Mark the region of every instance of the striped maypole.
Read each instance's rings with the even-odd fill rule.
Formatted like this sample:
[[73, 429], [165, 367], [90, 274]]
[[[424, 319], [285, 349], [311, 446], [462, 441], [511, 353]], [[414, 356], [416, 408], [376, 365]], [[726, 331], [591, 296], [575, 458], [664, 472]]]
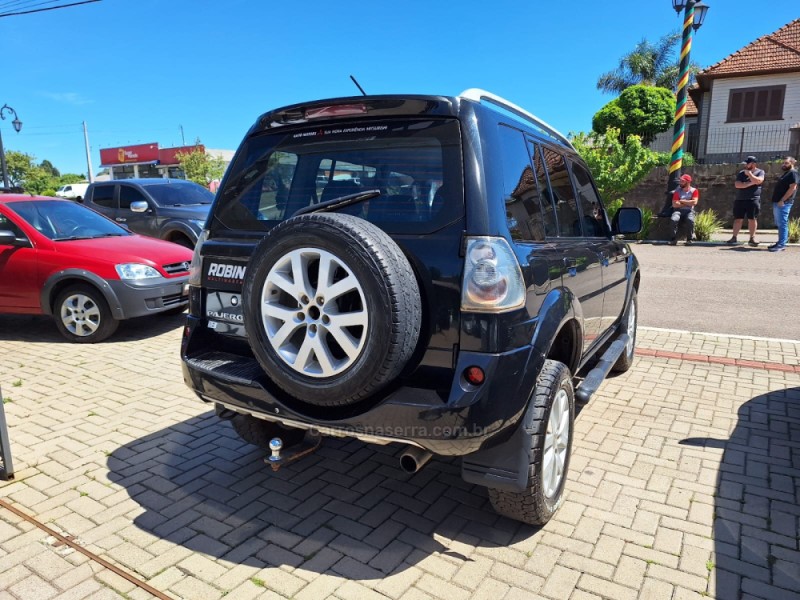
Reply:
[[668, 196], [678, 187], [683, 158], [683, 149], [685, 137], [685, 120], [686, 106], [688, 94], [690, 54], [692, 43], [695, 6], [696, 0], [689, 0], [685, 6], [682, 41], [680, 57], [679, 78], [677, 86], [677, 93], [676, 108], [674, 120], [673, 139], [667, 186], [667, 192]]

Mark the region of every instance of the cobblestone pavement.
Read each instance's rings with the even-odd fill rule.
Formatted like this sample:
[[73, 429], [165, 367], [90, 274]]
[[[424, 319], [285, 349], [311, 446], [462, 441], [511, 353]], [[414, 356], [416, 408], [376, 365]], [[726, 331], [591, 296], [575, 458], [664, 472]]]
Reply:
[[[183, 385], [178, 358], [181, 318], [165, 317], [123, 324], [110, 343], [85, 346], [62, 342], [50, 320], [0, 316], [0, 378], [16, 470], [16, 481], [0, 483], [0, 498], [172, 597], [192, 600], [270, 598], [513, 599], [646, 599], [733, 598], [800, 599], [800, 373], [702, 361], [701, 355], [800, 365], [800, 344], [639, 329], [640, 355], [630, 373], [608, 380], [578, 415], [565, 503], [548, 526], [534, 529], [493, 514], [485, 490], [461, 482], [457, 461], [435, 459], [416, 475], [404, 475], [397, 464], [400, 448], [368, 446], [356, 441], [326, 439], [317, 453], [274, 474], [262, 462], [263, 453], [245, 444]], [[89, 558], [55, 541], [11, 512], [0, 507], [0, 599], [151, 598], [148, 593]]]

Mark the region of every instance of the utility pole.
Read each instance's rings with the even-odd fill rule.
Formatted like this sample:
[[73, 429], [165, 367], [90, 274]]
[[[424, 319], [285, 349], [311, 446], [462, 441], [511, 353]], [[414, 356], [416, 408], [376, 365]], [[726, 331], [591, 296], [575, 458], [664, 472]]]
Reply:
[[184, 146], [186, 145], [185, 142], [183, 126], [181, 125], [179, 125], [182, 139], [182, 145]]
[[94, 179], [93, 170], [90, 155], [90, 148], [88, 136], [87, 126], [85, 120], [83, 123], [83, 128], [85, 143], [86, 158], [87, 162], [88, 176], [89, 183], [93, 183]]

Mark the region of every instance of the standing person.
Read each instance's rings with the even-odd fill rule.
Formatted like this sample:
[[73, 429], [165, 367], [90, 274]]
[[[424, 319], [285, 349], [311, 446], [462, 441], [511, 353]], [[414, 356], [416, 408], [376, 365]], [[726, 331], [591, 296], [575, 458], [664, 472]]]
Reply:
[[725, 243], [732, 244], [738, 244], [737, 237], [745, 217], [748, 219], [748, 227], [750, 236], [749, 245], [756, 248], [759, 244], [755, 239], [757, 227], [757, 217], [760, 211], [761, 190], [765, 175], [764, 171], [758, 168], [756, 156], [747, 156], [744, 162], [745, 167], [737, 175], [735, 183], [736, 195], [733, 210], [734, 221], [733, 225], [732, 238]]
[[789, 216], [800, 182], [800, 175], [796, 168], [796, 159], [788, 155], [784, 160], [781, 167], [784, 173], [775, 185], [772, 198], [774, 219], [779, 231], [778, 242], [768, 248], [770, 252], [784, 251], [788, 240], [788, 226]]
[[677, 245], [677, 234], [680, 222], [685, 221], [688, 225], [688, 229], [686, 245], [691, 245], [692, 243], [695, 218], [695, 212], [694, 208], [699, 200], [699, 190], [691, 186], [692, 179], [690, 175], [685, 174], [680, 177], [679, 186], [673, 193], [672, 202], [672, 213], [671, 217], [672, 225], [672, 236], [670, 242], [671, 245]]

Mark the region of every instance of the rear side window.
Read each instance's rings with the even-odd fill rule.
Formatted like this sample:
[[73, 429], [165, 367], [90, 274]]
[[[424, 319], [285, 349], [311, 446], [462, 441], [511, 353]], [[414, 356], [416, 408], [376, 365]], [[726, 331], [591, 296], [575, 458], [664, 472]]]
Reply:
[[501, 124], [499, 130], [503, 172], [505, 202], [508, 226], [513, 238], [524, 241], [545, 241], [545, 231], [539, 199], [539, 192], [522, 132]]
[[542, 152], [550, 183], [550, 194], [556, 210], [560, 237], [577, 237], [582, 236], [582, 230], [577, 202], [564, 157], [550, 148], [544, 147]]
[[113, 191], [114, 193], [114, 185], [107, 185], [103, 186], [98, 186], [93, 189], [92, 202], [102, 207], [110, 208], [114, 208]]
[[265, 230], [303, 208], [345, 196], [371, 190], [378, 190], [381, 196], [337, 210], [375, 223], [391, 233], [423, 233], [433, 231], [463, 216], [463, 184], [460, 132], [457, 120], [433, 120], [399, 119], [387, 121], [364, 121], [254, 136], [245, 142], [220, 193], [212, 229], [220, 225], [231, 230]]
[[529, 145], [533, 164], [539, 190], [539, 197], [542, 210], [542, 219], [546, 238], [557, 237], [559, 232], [555, 207], [552, 198], [547, 189], [548, 185], [547, 175], [542, 156], [541, 148], [537, 144], [530, 143]]

